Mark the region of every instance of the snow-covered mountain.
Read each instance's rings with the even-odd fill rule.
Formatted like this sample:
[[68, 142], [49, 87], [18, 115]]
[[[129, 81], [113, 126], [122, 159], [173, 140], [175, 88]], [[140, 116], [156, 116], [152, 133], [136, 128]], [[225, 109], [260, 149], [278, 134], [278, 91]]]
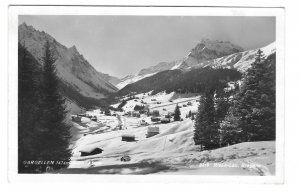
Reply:
[[106, 80], [115, 86], [122, 81], [121, 80], [121, 79], [118, 78], [114, 76], [112, 76], [108, 74], [100, 72], [98, 72], [100, 75], [101, 76]]
[[203, 62], [221, 57], [229, 55], [234, 53], [244, 51], [241, 47], [233, 44], [229, 42], [225, 42], [216, 40], [215, 41], [207, 39], [202, 39], [190, 52], [187, 56], [182, 59], [170, 62], [162, 62], [154, 66], [140, 70], [140, 72], [135, 75], [128, 76], [122, 79], [122, 82], [116, 85], [120, 89], [124, 87], [128, 84], [130, 84], [142, 79], [153, 75], [159, 72], [167, 70], [171, 70], [180, 69], [184, 70], [194, 66], [202, 62]]
[[19, 25], [18, 36], [19, 43], [23, 45], [37, 60], [41, 64], [43, 65], [43, 59], [42, 61], [44, 45], [47, 40], [50, 44], [50, 47], [56, 60], [55, 64], [56, 66], [58, 75], [64, 84], [82, 95], [82, 96], [97, 99], [103, 98], [107, 94], [115, 92], [118, 90], [115, 86], [108, 81], [106, 76], [102, 73], [97, 72], [91, 64], [80, 54], [75, 46], [68, 48], [58, 42], [51, 36], [43, 31], [38, 31], [32, 26], [30, 26], [25, 23]]
[[212, 60], [206, 62], [200, 63], [195, 66], [192, 67], [195, 68], [210, 66], [214, 68], [215, 67], [230, 68], [234, 68], [240, 71], [241, 72], [245, 72], [255, 60], [255, 56], [258, 50], [259, 49], [263, 50], [263, 55], [268, 56], [276, 52], [276, 42], [274, 42], [264, 47], [260, 48], [247, 51], [235, 53], [227, 56], [222, 57]]
[[190, 52], [183, 60], [180, 65], [176, 68], [183, 69], [187, 69], [194, 66], [198, 64], [225, 56], [236, 53], [244, 51], [242, 47], [233, 44], [227, 41], [212, 40], [206, 39], [202, 39], [200, 43], [195, 46]]
[[[187, 56], [180, 60], [175, 61], [171, 62], [162, 62], [154, 66], [140, 70], [140, 72], [134, 75], [130, 75], [122, 79], [120, 83], [116, 85], [120, 90], [127, 85], [133, 83], [162, 71], [179, 69], [185, 71], [209, 66], [213, 67], [234, 68], [242, 72], [249, 68], [250, 64], [254, 61], [255, 55], [258, 49], [251, 50], [245, 51], [239, 46], [233, 44], [227, 41], [220, 41], [216, 40], [202, 39], [200, 43], [195, 46], [189, 53]], [[264, 53], [267, 56], [275, 52], [276, 51], [275, 42], [265, 47], [260, 48]]]

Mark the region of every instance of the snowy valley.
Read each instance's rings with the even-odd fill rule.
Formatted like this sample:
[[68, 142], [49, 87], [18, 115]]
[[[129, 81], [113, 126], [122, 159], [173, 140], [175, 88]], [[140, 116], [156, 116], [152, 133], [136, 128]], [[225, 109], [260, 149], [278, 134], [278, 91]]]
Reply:
[[[118, 112], [112, 111], [112, 116], [107, 116], [99, 109], [86, 112], [87, 116], [97, 117], [94, 122], [90, 118], [82, 117], [80, 123], [73, 123], [78, 130], [78, 135], [81, 136], [73, 145], [73, 154], [69, 168], [61, 171], [58, 173], [78, 173], [101, 174], [172, 174], [201, 175], [274, 175], [275, 171], [275, 142], [249, 142], [243, 143], [208, 151], [200, 151], [199, 146], [195, 145], [193, 139], [194, 121], [190, 118], [184, 118], [191, 112], [196, 112], [199, 102], [199, 95], [176, 94], [173, 92], [169, 94], [161, 93], [150, 96], [146, 93], [135, 95], [135, 99], [129, 100], [123, 108], [125, 112]], [[132, 112], [135, 105], [139, 105], [147, 103], [150, 113], [158, 109], [160, 119], [173, 112], [177, 104], [181, 107], [182, 121], [175, 121], [171, 118], [170, 123], [161, 123], [161, 121], [151, 121], [151, 117], [146, 114], [140, 114], [140, 117], [132, 116], [128, 113]], [[103, 152], [99, 154], [84, 156], [81, 155], [82, 152], [90, 152], [99, 147]], [[158, 127], [159, 131], [156, 135], [147, 138], [147, 133], [151, 127]], [[123, 141], [121, 137], [127, 135], [134, 136], [134, 141]], [[121, 161], [123, 157], [129, 157], [131, 160]], [[118, 104], [112, 106], [118, 106]]]
[[[268, 74], [266, 85], [253, 78], [263, 76], [257, 73], [269, 68], [274, 70], [276, 55], [276, 41], [261, 48], [246, 50], [239, 46], [227, 41], [212, 40], [204, 38], [192, 48], [188, 54], [181, 59], [170, 62], [161, 62], [157, 65], [142, 69], [138, 73], [121, 78], [115, 77], [96, 70], [79, 52], [75, 46], [68, 48], [46, 33], [24, 23], [19, 26], [18, 41], [20, 47], [28, 52], [29, 58], [37, 63], [36, 68], [42, 69], [44, 65], [44, 44], [48, 41], [55, 60], [54, 64], [59, 82], [59, 93], [67, 100], [63, 102], [68, 111], [65, 122], [70, 125], [71, 138], [69, 148], [71, 155], [68, 167], [57, 170], [45, 170], [50, 173], [93, 174], [144, 174], [227, 175], [255, 175], [264, 176], [275, 175], [275, 159], [276, 155], [274, 127], [270, 126], [269, 130], [259, 129], [259, 135], [252, 125], [262, 127], [260, 123], [262, 115], [270, 116], [268, 120], [273, 121], [275, 105], [273, 99], [274, 74]], [[268, 67], [251, 73], [250, 79], [254, 89], [247, 93], [247, 72], [257, 60], [258, 55], [262, 61], [266, 62]], [[207, 149], [202, 149], [203, 138], [196, 133], [205, 127], [209, 130], [200, 134], [206, 134], [208, 143], [218, 141], [211, 147], [203, 145]], [[243, 129], [237, 123], [241, 124], [244, 117], [250, 117], [254, 119], [244, 132], [247, 136], [242, 136]], [[261, 104], [251, 99], [253, 93], [257, 94], [256, 98]], [[266, 94], [262, 92], [267, 88], [272, 89]], [[215, 134], [208, 133], [210, 128], [214, 129]], [[197, 144], [195, 137], [201, 141], [201, 145]], [[256, 87], [261, 87], [259, 92], [255, 92]], [[265, 135], [265, 140], [261, 140], [260, 135]], [[262, 103], [267, 105], [260, 109]], [[259, 55], [261, 50], [265, 56]], [[233, 107], [241, 111], [235, 112]], [[201, 117], [201, 113], [209, 115]], [[248, 109], [248, 114], [242, 114]], [[210, 115], [214, 116], [211, 121]]]

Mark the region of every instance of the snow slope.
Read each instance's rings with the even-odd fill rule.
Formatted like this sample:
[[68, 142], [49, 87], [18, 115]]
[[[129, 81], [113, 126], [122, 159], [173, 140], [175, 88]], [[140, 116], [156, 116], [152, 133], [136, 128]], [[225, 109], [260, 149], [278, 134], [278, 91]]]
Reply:
[[[244, 72], [250, 67], [251, 63], [253, 63], [255, 59], [255, 54], [257, 53], [258, 49], [253, 49], [255, 50], [246, 51], [219, 58], [208, 62], [206, 63], [201, 63], [193, 67], [199, 67], [206, 66], [228, 68], [233, 68], [237, 69], [242, 72]], [[276, 43], [274, 42], [264, 47], [260, 48], [265, 56], [268, 56], [276, 52]]]
[[120, 80], [122, 81], [117, 84], [116, 85], [117, 88], [120, 89], [124, 88], [127, 85], [138, 81], [142, 79], [153, 75], [157, 73], [155, 72], [153, 73], [141, 75], [138, 74], [133, 76], [128, 76]]
[[[138, 127], [131, 122], [127, 130], [120, 130], [97, 134], [91, 134], [84, 136], [77, 142], [76, 146], [73, 150], [73, 157], [69, 169], [61, 172], [64, 173], [98, 173], [141, 174], [153, 173], [164, 174], [175, 174], [220, 175], [275, 175], [275, 142], [250, 142], [238, 144], [231, 146], [209, 151], [204, 151], [200, 152], [198, 146], [194, 145], [193, 138], [193, 122], [188, 119], [182, 122], [175, 122], [168, 124], [158, 124], [161, 133], [150, 138], [146, 138], [147, 126]], [[98, 147], [104, 150], [102, 154], [95, 155], [84, 157], [80, 157], [79, 151], [84, 149]], [[137, 141], [133, 142], [127, 142], [121, 141], [121, 134], [135, 134]], [[129, 155], [132, 159], [128, 162], [121, 162], [120, 159], [123, 155]]]
[[[73, 154], [69, 168], [64, 170], [59, 171], [59, 173], [125, 174], [176, 174], [199, 175], [275, 175], [275, 142], [250, 142], [238, 144], [209, 151], [200, 151], [200, 147], [194, 144], [193, 138], [194, 132], [194, 122], [185, 116], [190, 111], [194, 111], [197, 109], [199, 102], [195, 101], [200, 97], [196, 95], [181, 95], [173, 93], [168, 94], [162, 92], [152, 96], [145, 93], [134, 95], [140, 99], [134, 99], [127, 101], [128, 106], [124, 106], [124, 111], [131, 111], [133, 106], [140, 103], [141, 100], [148, 101], [150, 109], [159, 110], [162, 116], [169, 112], [173, 112], [177, 104], [182, 105], [188, 101], [192, 102], [192, 106], [188, 106], [180, 108], [183, 121], [172, 122], [167, 124], [153, 123], [147, 115], [141, 115], [141, 118], [126, 116], [120, 112], [111, 112], [119, 114], [116, 116], [104, 116], [99, 110], [89, 111], [85, 113], [93, 116], [97, 116], [98, 120], [95, 122], [85, 117], [80, 124], [74, 123], [80, 132], [80, 138], [74, 144], [72, 151]], [[139, 125], [141, 120], [145, 120], [150, 125], [159, 127], [159, 134], [148, 138], [146, 136], [148, 126]], [[92, 149], [97, 147], [103, 149], [103, 153], [94, 155], [82, 157], [80, 155], [80, 150]], [[135, 135], [135, 141], [131, 142], [122, 141], [121, 138], [123, 134]], [[125, 155], [130, 156], [131, 160], [127, 162], [121, 162], [120, 158]], [[118, 125], [122, 125], [122, 130], [119, 129]], [[154, 103], [158, 101], [162, 104]], [[151, 99], [157, 99], [153, 102]]]

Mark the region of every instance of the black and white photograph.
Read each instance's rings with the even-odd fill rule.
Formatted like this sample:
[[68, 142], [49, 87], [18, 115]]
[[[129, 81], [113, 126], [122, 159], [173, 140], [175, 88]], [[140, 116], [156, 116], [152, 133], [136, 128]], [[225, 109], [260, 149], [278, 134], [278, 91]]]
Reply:
[[[113, 11], [107, 15], [107, 10], [83, 14], [57, 12], [17, 13], [15, 18], [14, 39], [15, 57], [17, 72], [17, 110], [15, 135], [9, 137], [14, 137], [15, 165], [17, 174], [59, 174], [135, 175], [217, 176], [262, 176], [275, 177], [282, 174], [282, 160], [283, 128], [280, 119], [282, 105], [277, 105], [282, 96], [282, 74], [278, 74], [278, 70], [283, 68], [282, 52], [283, 46], [279, 22], [282, 10], [273, 8], [269, 14], [267, 7], [265, 14], [248, 9], [249, 14], [242, 8], [236, 8], [232, 15], [221, 14], [227, 9], [207, 8], [200, 14], [194, 9], [185, 8], [185, 12], [176, 12], [176, 8], [168, 7], [163, 15], [156, 11], [149, 15], [147, 11], [156, 8], [147, 8], [144, 15], [137, 7], [134, 13]], [[210, 14], [204, 14], [207, 9], [211, 9]]]

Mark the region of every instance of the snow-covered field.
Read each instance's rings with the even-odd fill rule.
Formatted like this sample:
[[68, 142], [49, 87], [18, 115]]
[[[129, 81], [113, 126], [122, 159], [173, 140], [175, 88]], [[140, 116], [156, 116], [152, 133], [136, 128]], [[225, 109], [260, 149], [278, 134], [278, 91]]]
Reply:
[[[161, 114], [174, 111], [176, 104], [181, 105], [186, 104], [189, 100], [192, 104], [181, 108], [181, 115], [184, 120], [165, 124], [157, 124], [151, 122], [150, 117], [143, 115], [139, 118], [135, 117], [125, 116], [120, 112], [116, 112], [117, 116], [106, 116], [100, 113], [100, 110], [89, 111], [87, 114], [97, 117], [97, 121], [92, 121], [88, 118], [83, 118], [81, 123], [74, 123], [74, 126], [81, 132], [81, 137], [75, 142], [72, 150], [73, 154], [69, 168], [59, 172], [64, 173], [124, 174], [158, 174], [225, 175], [275, 175], [275, 142], [251, 142], [238, 144], [209, 151], [200, 151], [199, 147], [194, 144], [193, 138], [194, 122], [184, 116], [190, 111], [196, 111], [198, 104], [197, 100], [199, 96], [159, 93], [157, 95], [151, 96], [142, 94], [138, 95], [139, 99], [135, 99], [128, 101], [124, 108], [125, 112], [133, 109], [136, 104], [140, 104], [142, 100], [148, 103], [150, 109], [159, 110]], [[148, 126], [139, 124], [142, 119], [147, 121], [151, 125], [159, 126], [159, 134], [146, 138]], [[99, 154], [81, 157], [80, 151], [97, 147], [104, 151]], [[122, 134], [129, 134], [135, 136], [135, 141], [130, 142], [122, 141]], [[126, 162], [120, 161], [121, 157], [126, 155], [130, 156], [131, 160]], [[123, 130], [118, 129], [120, 124]], [[156, 101], [150, 100], [155, 98]]]

